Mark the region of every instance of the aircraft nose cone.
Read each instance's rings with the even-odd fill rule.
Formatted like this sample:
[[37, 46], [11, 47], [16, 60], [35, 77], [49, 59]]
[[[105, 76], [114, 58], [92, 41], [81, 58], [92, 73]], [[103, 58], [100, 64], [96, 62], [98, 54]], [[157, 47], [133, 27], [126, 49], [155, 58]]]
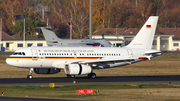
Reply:
[[6, 62], [8, 65], [13, 65], [13, 61], [12, 63], [11, 59], [8, 59], [7, 57]]

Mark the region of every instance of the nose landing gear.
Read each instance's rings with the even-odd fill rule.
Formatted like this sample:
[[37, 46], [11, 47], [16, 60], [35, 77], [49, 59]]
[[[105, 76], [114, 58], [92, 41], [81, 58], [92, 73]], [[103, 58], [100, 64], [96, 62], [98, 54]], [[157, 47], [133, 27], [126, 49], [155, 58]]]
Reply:
[[33, 68], [29, 68], [29, 75], [27, 77], [28, 79], [32, 79], [33, 78], [32, 74]]

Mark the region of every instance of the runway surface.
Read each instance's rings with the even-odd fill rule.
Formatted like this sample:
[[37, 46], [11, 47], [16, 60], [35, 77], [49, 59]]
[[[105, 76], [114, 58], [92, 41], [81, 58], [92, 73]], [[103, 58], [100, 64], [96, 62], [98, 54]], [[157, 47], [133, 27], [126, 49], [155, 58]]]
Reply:
[[[78, 83], [76, 84], [132, 84], [153, 83], [180, 83], [180, 75], [167, 75], [165, 76], [114, 76], [98, 77], [95, 79], [90, 79], [86, 77], [66, 78], [68, 77], [56, 77], [38, 78], [34, 78], [30, 80], [31, 79], [23, 78], [1, 78], [0, 81], [0, 86], [4, 86], [21, 85], [49, 85], [49, 83], [55, 83], [55, 85], [66, 85], [73, 84], [73, 80], [74, 80]], [[0, 97], [0, 101], [2, 100], [3, 101], [65, 101], [62, 99], [46, 99], [28, 98], [23, 98], [5, 97]], [[71, 100], [64, 100], [67, 101], [73, 101]]]
[[108, 76], [98, 77], [94, 79], [90, 79], [86, 77], [66, 78], [68, 77], [56, 77], [38, 78], [34, 78], [30, 80], [31, 79], [23, 78], [1, 78], [0, 81], [0, 86], [4, 86], [19, 85], [49, 85], [49, 83], [55, 83], [57, 85], [66, 85], [73, 84], [73, 80], [77, 81], [76, 82], [76, 84], [132, 84], [137, 83], [135, 84], [148, 83], [180, 83], [180, 75], [166, 75], [164, 76]]
[[81, 101], [79, 100], [72, 100], [58, 99], [48, 99], [34, 98], [26, 98], [12, 97], [6, 97], [0, 96], [0, 101]]

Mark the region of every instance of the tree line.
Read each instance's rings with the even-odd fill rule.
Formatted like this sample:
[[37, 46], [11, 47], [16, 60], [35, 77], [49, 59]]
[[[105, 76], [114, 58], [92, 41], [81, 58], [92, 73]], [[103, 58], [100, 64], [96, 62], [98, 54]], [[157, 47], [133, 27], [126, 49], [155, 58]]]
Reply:
[[[49, 13], [48, 19], [50, 25], [58, 36], [62, 38], [69, 38], [69, 23], [72, 19], [73, 27], [72, 26], [73, 31], [73, 38], [88, 38], [89, 30], [89, 0], [0, 0], [0, 16], [3, 20], [3, 31], [11, 35], [18, 34], [22, 37], [23, 29], [23, 20], [18, 20], [17, 15], [21, 15], [21, 18], [25, 18], [26, 30], [25, 31], [29, 38], [35, 37], [35, 31], [34, 27], [46, 26], [47, 21], [42, 20], [42, 16], [43, 16], [41, 9], [39, 13], [36, 6], [40, 5], [44, 7], [48, 7]], [[150, 16], [159, 16], [158, 28], [169, 28], [180, 27], [180, 0], [92, 0], [92, 21], [93, 25], [92, 26], [94, 31], [100, 28], [140, 28]]]

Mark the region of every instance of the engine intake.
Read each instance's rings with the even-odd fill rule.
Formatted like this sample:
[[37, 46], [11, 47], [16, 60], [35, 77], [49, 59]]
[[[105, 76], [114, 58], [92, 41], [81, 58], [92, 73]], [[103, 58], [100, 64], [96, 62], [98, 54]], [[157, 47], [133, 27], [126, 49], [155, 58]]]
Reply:
[[62, 69], [49, 68], [34, 68], [34, 72], [37, 74], [55, 74], [60, 72], [61, 70]]
[[65, 66], [65, 73], [69, 75], [82, 75], [89, 74], [93, 71], [92, 70], [91, 66], [80, 64], [69, 64]]

